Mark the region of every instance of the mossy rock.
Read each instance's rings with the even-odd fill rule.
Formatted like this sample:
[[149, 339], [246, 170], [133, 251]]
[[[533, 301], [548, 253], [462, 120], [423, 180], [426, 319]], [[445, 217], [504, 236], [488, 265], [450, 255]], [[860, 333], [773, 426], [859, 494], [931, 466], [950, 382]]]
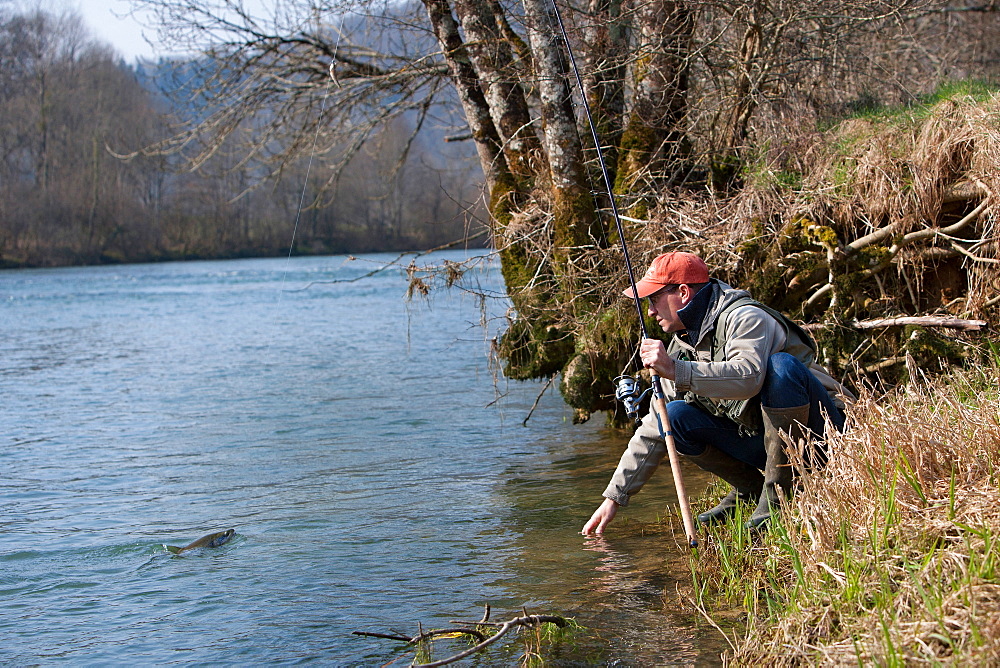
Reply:
[[612, 410], [614, 406], [614, 389], [611, 384], [602, 382], [596, 377], [604, 374], [594, 374], [595, 370], [601, 368], [601, 361], [584, 354], [580, 354], [573, 357], [563, 370], [560, 388], [563, 397], [567, 404], [574, 408], [576, 412], [574, 422], [584, 422], [595, 410]]
[[825, 231], [807, 218], [797, 218], [782, 227], [776, 238], [769, 243], [762, 224], [756, 225], [759, 232], [737, 249], [742, 259], [739, 275], [735, 277], [736, 284], [748, 290], [758, 300], [786, 313], [798, 314], [808, 293], [823, 281], [829, 270], [827, 264], [827, 253], [820, 243], [820, 235]]
[[916, 326], [903, 327], [902, 341], [902, 349], [911, 355], [919, 366], [932, 369], [936, 371], [942, 362], [950, 364], [961, 364], [967, 359], [967, 351], [965, 346], [942, 336], [932, 329]]
[[575, 346], [574, 337], [553, 324], [542, 322], [532, 322], [524, 318], [517, 318], [511, 322], [508, 328], [500, 337], [499, 356], [505, 361], [504, 370], [505, 377], [516, 380], [532, 380], [551, 377], [561, 371], [571, 357]]

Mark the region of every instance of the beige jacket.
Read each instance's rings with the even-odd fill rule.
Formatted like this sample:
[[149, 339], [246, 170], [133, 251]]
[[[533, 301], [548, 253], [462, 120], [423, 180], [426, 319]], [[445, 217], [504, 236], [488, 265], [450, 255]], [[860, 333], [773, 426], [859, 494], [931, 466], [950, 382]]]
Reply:
[[[715, 336], [714, 328], [716, 320], [726, 307], [749, 293], [714, 280], [709, 288], [715, 292], [700, 322], [698, 330], [691, 329], [683, 336], [675, 335], [666, 348], [676, 361], [675, 381], [660, 379], [667, 401], [682, 398], [689, 391], [706, 398], [721, 400], [746, 400], [758, 395], [763, 385], [767, 361], [770, 356], [786, 349], [787, 337], [783, 325], [756, 305], [737, 306], [727, 317], [723, 361], [712, 361], [712, 347]], [[655, 413], [651, 411], [644, 418], [630, 441], [604, 494], [621, 505], [627, 505], [629, 498], [640, 490], [666, 455], [665, 443], [661, 437]], [[838, 407], [845, 407], [844, 397], [850, 398], [850, 393], [818, 364], [810, 363], [810, 370], [828, 391]], [[692, 333], [696, 335], [692, 341], [687, 337]]]

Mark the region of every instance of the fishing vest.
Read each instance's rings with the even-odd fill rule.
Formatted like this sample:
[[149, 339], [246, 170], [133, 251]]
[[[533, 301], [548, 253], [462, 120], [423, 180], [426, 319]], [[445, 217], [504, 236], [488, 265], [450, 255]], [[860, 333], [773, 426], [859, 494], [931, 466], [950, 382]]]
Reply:
[[[711, 348], [711, 361], [718, 362], [725, 361], [726, 334], [729, 315], [736, 309], [748, 305], [752, 305], [764, 311], [776, 320], [782, 327], [786, 335], [786, 343], [781, 352], [790, 354], [798, 359], [808, 368], [814, 362], [817, 348], [813, 339], [802, 327], [776, 310], [758, 302], [752, 298], [744, 296], [737, 299], [723, 310], [716, 319]], [[682, 398], [688, 403], [698, 405], [714, 415], [727, 418], [739, 425], [740, 434], [746, 436], [753, 435], [761, 432], [763, 427], [759, 396], [740, 400], [712, 399], [687, 391]], [[686, 350], [679, 359], [689, 359]]]

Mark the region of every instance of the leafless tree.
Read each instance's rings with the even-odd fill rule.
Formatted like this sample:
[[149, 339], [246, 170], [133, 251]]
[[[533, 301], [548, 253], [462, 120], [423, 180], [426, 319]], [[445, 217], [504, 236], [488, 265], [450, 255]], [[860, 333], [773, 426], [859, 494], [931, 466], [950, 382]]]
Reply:
[[57, 15], [35, 11], [25, 14], [7, 13], [0, 21], [0, 87], [4, 92], [0, 104], [0, 197], [7, 212], [3, 220], [4, 237], [0, 252], [30, 262], [47, 262], [57, 254], [64, 261], [81, 261], [101, 256], [122, 233], [122, 222], [136, 212], [129, 209], [134, 181], [141, 171], [141, 164], [123, 166], [105, 150], [109, 144], [147, 140], [151, 136], [144, 132], [155, 117], [147, 97], [130, 72], [119, 66], [109, 48], [88, 39], [79, 16], [71, 12]]
[[[260, 7], [241, 0], [132, 0], [152, 17], [159, 38], [183, 53], [198, 54], [199, 74], [191, 78], [190, 95], [201, 102], [190, 122], [158, 150], [178, 150], [200, 165], [229, 140], [250, 137], [243, 154], [266, 162], [275, 175], [295, 157], [312, 150], [324, 160], [329, 191], [365, 145], [395, 118], [410, 118], [415, 132], [429, 123], [457, 123], [455, 132], [472, 138], [483, 173], [494, 245], [500, 250], [506, 283], [518, 312], [502, 347], [512, 377], [546, 377], [563, 369], [575, 353], [574, 324], [599, 316], [602, 296], [586, 279], [599, 271], [601, 251], [616, 234], [596, 190], [594, 147], [581, 127], [580, 105], [551, 0], [423, 0], [419, 3], [387, 3], [374, 0], [285, 0]], [[585, 97], [592, 107], [616, 189], [632, 220], [648, 220], [654, 207], [693, 187], [724, 193], [737, 185], [748, 147], [791, 123], [810, 123], [869, 98], [890, 101], [913, 99], [943, 79], [983, 62], [990, 50], [975, 45], [977, 26], [968, 16], [993, 12], [993, 6], [953, 5], [945, 0], [743, 0], [734, 2], [703, 0], [555, 0], [568, 28], [569, 46], [585, 67]]]
[[[279, 147], [279, 138], [259, 135], [268, 131], [266, 123], [245, 121], [235, 134], [253, 141], [260, 138], [260, 154], [248, 156], [236, 141], [224, 142], [201, 158], [192, 172], [185, 153], [153, 152], [138, 155], [135, 149], [173, 135], [166, 116], [171, 107], [152, 92], [156, 83], [170, 80], [188, 83], [199, 75], [197, 67], [183, 60], [125, 66], [109, 47], [89, 38], [80, 16], [72, 12], [8, 11], [0, 4], [0, 262], [7, 266], [270, 254], [294, 252], [389, 250], [444, 243], [460, 235], [475, 214], [467, 209], [473, 199], [467, 149], [450, 167], [424, 151], [412, 152], [409, 168], [401, 169], [401, 153], [425, 140], [415, 136], [413, 116], [401, 117], [375, 140], [359, 144], [346, 159], [356, 179], [355, 206], [347, 207], [343, 188], [337, 191], [338, 206], [309, 212], [307, 225], [292, 233], [303, 193], [309, 201], [322, 198], [329, 173], [309, 168], [309, 156], [288, 153], [280, 168], [286, 179], [258, 189], [267, 174], [267, 159]], [[380, 208], [392, 212], [370, 228], [348, 230], [357, 219]], [[201, 108], [184, 99], [179, 116]], [[391, 223], [394, 234], [389, 240], [381, 223]], [[347, 137], [339, 146], [352, 149]]]

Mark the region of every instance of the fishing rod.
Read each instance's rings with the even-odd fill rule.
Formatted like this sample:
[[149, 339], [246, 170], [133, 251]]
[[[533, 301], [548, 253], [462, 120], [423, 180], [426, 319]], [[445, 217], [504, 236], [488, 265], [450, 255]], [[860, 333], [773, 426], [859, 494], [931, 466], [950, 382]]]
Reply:
[[[621, 245], [643, 339], [649, 339], [640, 298], [637, 293], [635, 275], [628, 250], [624, 230], [614, 197], [613, 190], [584, 86], [561, 14], [555, 0], [550, 1], [577, 85], [580, 91], [583, 106], [593, 140], [602, 176]], [[699, 546], [687, 493], [680, 467], [680, 460], [671, 431], [665, 398], [658, 375], [651, 368], [651, 382], [653, 394], [653, 404], [659, 430], [667, 449], [684, 528], [691, 549]], [[634, 399], [637, 389], [634, 378], [622, 375], [616, 396], [632, 397], [633, 403], [626, 403], [627, 410], [632, 407], [637, 411], [637, 403]]]

